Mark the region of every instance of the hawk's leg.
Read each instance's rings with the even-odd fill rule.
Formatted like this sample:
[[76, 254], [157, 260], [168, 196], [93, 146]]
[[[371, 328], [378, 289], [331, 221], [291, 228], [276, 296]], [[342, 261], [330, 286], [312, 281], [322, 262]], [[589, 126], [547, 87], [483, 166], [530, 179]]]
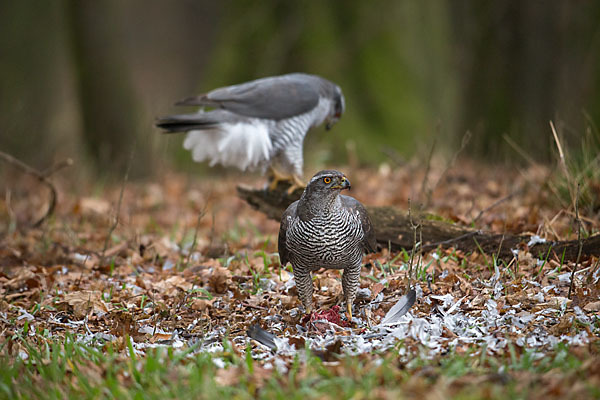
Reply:
[[352, 322], [352, 307], [357, 291], [359, 284], [361, 266], [359, 265], [357, 266], [348, 267], [343, 271], [342, 278], [342, 286], [347, 309], [347, 316], [349, 321]]
[[299, 299], [300, 299], [305, 309], [305, 312], [308, 314], [312, 312], [313, 304], [312, 298], [313, 294], [313, 285], [311, 276], [310, 272], [298, 271], [294, 268], [294, 277], [298, 292]]
[[274, 191], [277, 187], [278, 183], [281, 181], [286, 181], [291, 182], [291, 186], [288, 188], [287, 193], [292, 194], [296, 189], [300, 188], [304, 188], [306, 185], [297, 175], [293, 174], [291, 175], [281, 172], [271, 165], [270, 168], [272, 179], [268, 190]]
[[288, 188], [287, 192], [290, 196], [295, 190], [300, 188], [303, 189], [307, 186], [306, 185], [297, 175], [293, 174], [292, 175], [292, 185]]

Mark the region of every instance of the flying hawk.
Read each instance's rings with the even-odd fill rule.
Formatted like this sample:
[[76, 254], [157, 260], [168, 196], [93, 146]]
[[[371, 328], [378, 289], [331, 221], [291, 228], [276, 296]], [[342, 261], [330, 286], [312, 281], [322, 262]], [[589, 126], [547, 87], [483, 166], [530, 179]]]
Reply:
[[205, 94], [180, 100], [176, 105], [201, 106], [197, 113], [172, 115], [161, 118], [155, 123], [167, 133], [188, 132], [183, 147], [192, 152], [193, 160], [200, 162], [208, 160], [210, 166], [218, 164], [237, 167], [241, 170], [260, 170], [264, 173], [269, 167], [272, 177], [271, 189], [275, 189], [279, 181], [288, 180], [292, 182], [289, 192], [304, 186], [301, 179], [303, 171], [303, 140], [308, 130], [325, 122], [327, 130], [338, 121], [345, 109], [344, 97], [339, 86], [319, 76], [300, 73], [294, 73], [264, 78], [236, 85], [216, 89]]

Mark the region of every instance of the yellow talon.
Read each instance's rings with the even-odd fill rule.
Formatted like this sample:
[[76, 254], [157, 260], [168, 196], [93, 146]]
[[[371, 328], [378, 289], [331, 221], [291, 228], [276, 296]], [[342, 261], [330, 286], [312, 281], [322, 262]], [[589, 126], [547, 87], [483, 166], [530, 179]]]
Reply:
[[272, 179], [271, 183], [269, 187], [270, 190], [273, 191], [277, 188], [279, 182], [282, 181], [288, 181], [290, 180], [290, 176], [286, 175], [285, 174], [280, 172], [276, 169], [271, 166], [270, 169], [271, 169]]
[[290, 187], [288, 189], [286, 194], [290, 195], [298, 189], [302, 189], [306, 187], [306, 186], [298, 176], [294, 175], [292, 175], [292, 180], [291, 178], [292, 183]]
[[294, 174], [290, 175], [287, 175], [279, 171], [271, 166], [272, 181], [269, 186], [269, 190], [274, 191], [277, 187], [280, 181], [286, 181], [291, 182], [291, 186], [287, 190], [287, 194], [290, 195], [298, 188], [303, 188], [306, 186], [298, 176]]
[[347, 315], [349, 322], [352, 322], [352, 305], [348, 300], [347, 302]]

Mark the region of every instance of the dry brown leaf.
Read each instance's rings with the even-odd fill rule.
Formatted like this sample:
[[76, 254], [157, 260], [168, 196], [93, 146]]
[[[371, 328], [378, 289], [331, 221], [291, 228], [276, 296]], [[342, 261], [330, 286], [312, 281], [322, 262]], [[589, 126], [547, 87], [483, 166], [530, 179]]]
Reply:
[[108, 214], [111, 208], [111, 204], [107, 200], [103, 199], [88, 197], [84, 197], [79, 199], [77, 206], [78, 210], [83, 214], [93, 214], [104, 215]]
[[191, 309], [198, 311], [203, 311], [209, 308], [211, 308], [216, 298], [210, 299], [212, 300], [202, 299], [197, 298], [192, 301]]
[[28, 268], [19, 268], [16, 276], [11, 279], [2, 282], [2, 288], [10, 291], [19, 290], [25, 288], [32, 288], [39, 287], [41, 284], [39, 280], [39, 276], [30, 269]]
[[596, 312], [600, 311], [600, 301], [594, 301], [596, 302], [591, 302], [587, 304], [583, 307], [584, 310], [588, 312]]
[[76, 318], [82, 318], [91, 313], [91, 314], [102, 315], [110, 311], [110, 307], [102, 298], [102, 292], [95, 290], [85, 290], [66, 294], [64, 295], [63, 301], [59, 303], [59, 305], [68, 306], [67, 308], [71, 310]]
[[227, 292], [228, 286], [232, 283], [231, 278], [231, 273], [228, 269], [218, 266], [219, 267], [214, 267], [212, 272], [209, 278], [209, 283], [215, 292], [221, 294]]
[[192, 290], [193, 284], [187, 281], [180, 275], [173, 275], [165, 280], [153, 283], [152, 284], [153, 289], [158, 291], [163, 294], [170, 296], [176, 294], [178, 290], [187, 291]]

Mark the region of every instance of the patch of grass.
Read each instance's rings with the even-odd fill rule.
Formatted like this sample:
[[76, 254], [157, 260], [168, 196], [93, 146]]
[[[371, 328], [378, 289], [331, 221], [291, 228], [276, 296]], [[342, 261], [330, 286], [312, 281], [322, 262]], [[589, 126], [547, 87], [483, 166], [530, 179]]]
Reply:
[[555, 191], [563, 204], [574, 204], [575, 188], [579, 182], [580, 188], [578, 201], [581, 212], [588, 215], [594, 215], [600, 208], [600, 196], [598, 196], [598, 189], [600, 186], [600, 132], [592, 119], [587, 115], [588, 120], [588, 125], [580, 141], [581, 144], [579, 148], [573, 147], [565, 150], [565, 168], [562, 174], [556, 174], [550, 185], [555, 187]]
[[[0, 370], [0, 398], [94, 399], [99, 398], [165, 399], [174, 398], [320, 398], [361, 398], [411, 396], [421, 397], [432, 390], [438, 391], [443, 398], [504, 398], [518, 392], [522, 396], [543, 390], [544, 381], [538, 378], [549, 371], [563, 371], [565, 379], [582, 374], [583, 362], [564, 345], [559, 345], [554, 352], [542, 357], [532, 351], [518, 352], [514, 345], [507, 356], [489, 356], [484, 349], [472, 347], [460, 352], [455, 349], [442, 356], [406, 364], [398, 358], [399, 345], [385, 353], [359, 357], [343, 356], [334, 362], [325, 362], [310, 352], [298, 354], [288, 362], [285, 370], [265, 366], [252, 358], [252, 349], [249, 345], [244, 352], [236, 351], [226, 338], [223, 343], [223, 351], [218, 353], [194, 353], [198, 350], [193, 346], [184, 350], [165, 348], [147, 349], [143, 355], [137, 352], [128, 336], [121, 342], [109, 343], [95, 347], [79, 343], [73, 336], [67, 336], [61, 341], [32, 337], [13, 336], [9, 345], [23, 349], [7, 357], [7, 341], [0, 348], [0, 362], [5, 367]], [[219, 370], [216, 365], [218, 358], [227, 368]], [[527, 384], [525, 391], [517, 391], [517, 386]], [[587, 395], [593, 395], [593, 386], [589, 386]]]
[[431, 213], [427, 213], [424, 215], [424, 219], [431, 221], [435, 221], [444, 222], [450, 224], [455, 224], [455, 221], [452, 220], [436, 214]]

